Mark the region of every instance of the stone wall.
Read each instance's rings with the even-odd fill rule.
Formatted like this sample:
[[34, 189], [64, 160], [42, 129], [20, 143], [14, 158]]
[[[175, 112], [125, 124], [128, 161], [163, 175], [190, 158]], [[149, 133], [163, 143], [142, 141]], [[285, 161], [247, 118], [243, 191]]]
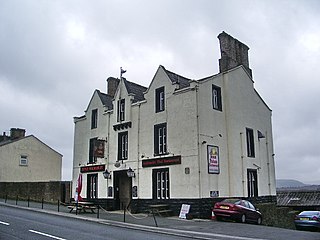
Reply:
[[54, 181], [50, 182], [0, 182], [0, 198], [16, 199], [17, 197], [20, 199], [25, 200], [29, 199], [33, 201], [37, 201], [54, 202], [58, 201], [65, 202], [70, 202], [71, 182], [63, 181]]

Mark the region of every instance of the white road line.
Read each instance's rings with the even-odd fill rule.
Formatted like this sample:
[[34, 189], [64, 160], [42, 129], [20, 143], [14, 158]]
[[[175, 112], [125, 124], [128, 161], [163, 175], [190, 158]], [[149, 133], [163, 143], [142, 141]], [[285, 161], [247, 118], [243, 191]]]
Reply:
[[4, 222], [0, 221], [0, 224], [9, 226], [11, 224]]
[[33, 230], [29, 230], [30, 232], [41, 235], [55, 239], [60, 240], [66, 240], [66, 239], [58, 237], [44, 233]]

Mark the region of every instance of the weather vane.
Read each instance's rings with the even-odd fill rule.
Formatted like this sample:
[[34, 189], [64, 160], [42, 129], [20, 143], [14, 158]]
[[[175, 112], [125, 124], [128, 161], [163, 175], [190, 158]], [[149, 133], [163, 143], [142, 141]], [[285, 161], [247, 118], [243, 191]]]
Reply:
[[121, 66], [120, 69], [120, 81], [122, 78], [122, 74], [123, 74], [127, 71], [125, 70], [124, 70]]

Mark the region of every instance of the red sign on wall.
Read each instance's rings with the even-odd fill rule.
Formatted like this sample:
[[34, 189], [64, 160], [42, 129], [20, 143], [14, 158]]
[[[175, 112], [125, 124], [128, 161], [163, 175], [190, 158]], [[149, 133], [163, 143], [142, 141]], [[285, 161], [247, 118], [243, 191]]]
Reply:
[[96, 165], [92, 166], [84, 166], [80, 168], [80, 172], [83, 173], [94, 172], [105, 171], [105, 165]]
[[142, 167], [146, 167], [163, 166], [170, 165], [181, 164], [181, 156], [176, 156], [172, 157], [168, 157], [162, 158], [151, 159], [143, 160], [142, 163]]

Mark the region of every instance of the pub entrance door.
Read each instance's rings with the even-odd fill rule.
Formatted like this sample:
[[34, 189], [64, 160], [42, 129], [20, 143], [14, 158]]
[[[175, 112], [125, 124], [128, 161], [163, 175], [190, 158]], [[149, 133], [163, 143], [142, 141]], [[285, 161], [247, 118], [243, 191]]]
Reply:
[[127, 170], [124, 170], [120, 171], [114, 171], [114, 198], [115, 202], [114, 209], [117, 210], [123, 209], [128, 206], [131, 200], [132, 196], [132, 178], [128, 177], [127, 174]]

